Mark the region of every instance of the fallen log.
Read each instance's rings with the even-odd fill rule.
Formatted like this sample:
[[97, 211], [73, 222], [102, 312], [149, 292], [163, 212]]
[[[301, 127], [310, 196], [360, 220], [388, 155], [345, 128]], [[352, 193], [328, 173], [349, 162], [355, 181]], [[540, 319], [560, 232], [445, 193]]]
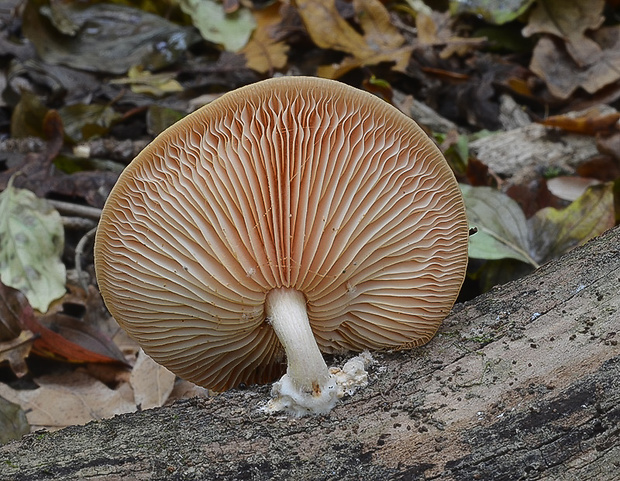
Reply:
[[425, 347], [399, 353], [375, 353], [369, 386], [341, 402], [329, 416], [296, 419], [264, 414], [259, 410], [269, 396], [269, 386], [241, 388], [212, 398], [187, 400], [163, 408], [134, 413], [49, 433], [35, 433], [0, 448], [0, 480], [52, 480], [71, 479], [110, 480], [164, 479], [181, 480], [289, 480], [465, 480], [486, 479], [607, 480], [620, 479], [620, 233], [618, 227], [522, 279], [500, 287], [472, 301], [456, 306], [436, 337]]

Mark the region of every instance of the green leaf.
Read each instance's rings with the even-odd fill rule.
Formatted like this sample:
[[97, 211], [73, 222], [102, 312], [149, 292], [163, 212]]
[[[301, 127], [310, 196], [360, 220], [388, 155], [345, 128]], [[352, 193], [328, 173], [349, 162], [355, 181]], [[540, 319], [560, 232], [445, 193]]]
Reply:
[[477, 228], [477, 232], [470, 237], [469, 256], [473, 258], [486, 259], [495, 259], [512, 258], [537, 266], [536, 262], [529, 254], [528, 227], [524, 213], [516, 202], [506, 195], [490, 187], [477, 187], [461, 184], [460, 186], [464, 197], [468, 220], [471, 227]]
[[155, 136], [158, 135], [166, 129], [184, 117], [184, 113], [154, 104], [148, 107], [146, 120], [147, 122], [147, 130], [150, 134]]
[[537, 260], [541, 262], [555, 258], [573, 248], [602, 233], [615, 225], [614, 194], [613, 196], [614, 183], [608, 183], [589, 187], [581, 196], [567, 207], [561, 210], [549, 207], [540, 210], [529, 220], [530, 232], [530, 244]]
[[62, 221], [57, 211], [44, 199], [39, 198], [29, 190], [13, 188], [11, 180], [8, 186], [0, 195], [0, 278], [4, 284], [19, 290], [25, 294], [33, 308], [45, 312], [52, 301], [65, 294], [66, 269], [60, 259], [64, 246], [64, 231]]
[[180, 0], [180, 5], [183, 11], [191, 17], [194, 25], [200, 32], [203, 38], [213, 43], [220, 44], [228, 51], [236, 52], [245, 46], [257, 25], [251, 12], [245, 8], [240, 8], [232, 14], [226, 14], [221, 3], [211, 0]]
[[120, 114], [116, 113], [112, 107], [105, 105], [90, 104], [90, 105], [80, 104], [65, 106], [58, 111], [63, 123], [65, 134], [71, 141], [77, 143], [95, 136], [101, 136], [107, 133], [112, 124], [121, 118]]
[[490, 23], [500, 25], [514, 20], [524, 13], [534, 2], [534, 0], [450, 0], [449, 5], [451, 14], [456, 15], [465, 13], [480, 16]]

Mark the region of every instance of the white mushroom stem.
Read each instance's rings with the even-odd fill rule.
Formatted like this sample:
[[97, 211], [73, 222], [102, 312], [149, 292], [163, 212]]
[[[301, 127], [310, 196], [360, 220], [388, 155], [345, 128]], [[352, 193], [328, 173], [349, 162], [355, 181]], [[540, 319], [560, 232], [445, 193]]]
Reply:
[[289, 288], [279, 288], [268, 292], [266, 300], [266, 312], [267, 318], [283, 346], [286, 353], [288, 364], [287, 373], [272, 386], [272, 398], [264, 410], [268, 412], [283, 411], [296, 416], [303, 416], [309, 414], [327, 414], [345, 394], [352, 395], [358, 387], [367, 385], [367, 374], [364, 368], [371, 360], [370, 355], [366, 353], [351, 359], [342, 369], [334, 368], [328, 369], [314, 337], [310, 324], [306, 308], [306, 300], [302, 292]]
[[319, 349], [311, 329], [306, 307], [306, 300], [302, 292], [289, 288], [278, 288], [269, 292], [266, 301], [266, 314], [269, 321], [285, 350], [288, 363], [287, 374], [294, 388], [301, 392], [315, 396], [320, 396], [324, 387], [330, 378], [328, 368]]

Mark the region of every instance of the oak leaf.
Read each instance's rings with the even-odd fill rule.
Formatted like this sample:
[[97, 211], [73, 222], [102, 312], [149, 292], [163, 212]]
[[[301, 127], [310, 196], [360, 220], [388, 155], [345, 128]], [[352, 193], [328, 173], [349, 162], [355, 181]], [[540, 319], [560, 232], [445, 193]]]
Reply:
[[404, 38], [390, 21], [389, 13], [379, 0], [353, 0], [356, 19], [363, 33], [361, 34], [340, 15], [333, 0], [298, 0], [296, 6], [312, 40], [319, 48], [336, 50], [350, 54], [339, 64], [319, 67], [318, 72], [319, 76], [329, 78], [338, 78], [354, 68], [386, 62], [394, 62], [393, 70], [402, 71], [406, 68], [413, 47], [406, 44]]

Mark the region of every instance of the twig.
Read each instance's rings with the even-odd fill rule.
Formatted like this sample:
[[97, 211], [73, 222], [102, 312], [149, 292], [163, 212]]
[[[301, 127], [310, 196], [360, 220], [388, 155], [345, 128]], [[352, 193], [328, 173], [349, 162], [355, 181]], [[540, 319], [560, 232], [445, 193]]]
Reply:
[[62, 214], [83, 217], [91, 219], [99, 220], [101, 213], [101, 209], [93, 207], [61, 201], [48, 199], [49, 203]]
[[87, 218], [81, 217], [67, 217], [63, 216], [62, 221], [64, 228], [68, 230], [89, 230], [96, 227], [97, 223], [95, 220]]
[[75, 268], [78, 280], [82, 288], [87, 291], [88, 287], [84, 279], [81, 264], [81, 260], [86, 245], [94, 235], [97, 229], [94, 227], [85, 234], [81, 238], [76, 247], [75, 254]]

